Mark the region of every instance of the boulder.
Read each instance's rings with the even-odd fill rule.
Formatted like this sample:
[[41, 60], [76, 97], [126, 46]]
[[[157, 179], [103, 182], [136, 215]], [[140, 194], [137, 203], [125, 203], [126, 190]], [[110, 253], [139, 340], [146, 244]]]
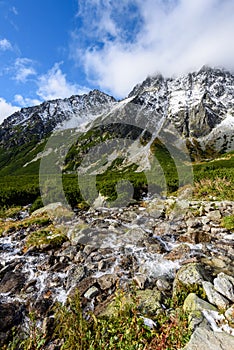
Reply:
[[204, 325], [203, 321], [195, 330], [191, 337], [191, 338], [187, 345], [182, 349], [185, 350], [204, 350], [202, 349], [209, 350], [233, 350], [234, 348], [234, 337], [223, 332], [214, 332], [210, 329]]
[[139, 226], [135, 226], [127, 231], [121, 238], [122, 238], [123, 242], [125, 242], [129, 244], [135, 244], [139, 242], [139, 241], [143, 241], [143, 240], [148, 238], [148, 234], [141, 228]]
[[234, 303], [231, 307], [226, 310], [225, 315], [226, 319], [233, 325], [234, 325]]
[[173, 297], [175, 297], [182, 291], [189, 291], [197, 290], [202, 287], [202, 283], [206, 278], [206, 277], [204, 273], [204, 269], [202, 265], [198, 263], [189, 263], [189, 264], [182, 266], [177, 273], [173, 283]]
[[214, 280], [214, 287], [216, 290], [217, 291], [227, 298], [233, 302], [234, 302], [234, 277], [228, 275], [222, 272], [218, 274], [218, 275]]
[[139, 302], [139, 308], [140, 312], [144, 315], [155, 315], [157, 311], [158, 310], [162, 308], [161, 305], [161, 301], [162, 297], [161, 292], [154, 288], [152, 291], [151, 289], [141, 290], [137, 291], [136, 295]]
[[74, 213], [73, 212], [69, 207], [65, 207], [61, 202], [57, 202], [55, 203], [51, 203], [45, 206], [34, 211], [32, 214], [33, 218], [35, 216], [40, 216], [46, 214], [53, 220], [59, 221], [62, 220], [62, 221], [66, 220], [70, 220], [74, 217]]
[[216, 305], [218, 308], [219, 309], [226, 309], [229, 304], [229, 302], [226, 298], [216, 291], [212, 283], [205, 281], [203, 281], [202, 284], [204, 290], [206, 294], [208, 301], [212, 304]]
[[105, 290], [110, 288], [115, 285], [115, 284], [117, 280], [117, 276], [113, 274], [106, 274], [102, 276], [97, 279], [97, 282], [101, 289], [101, 290]]
[[0, 283], [0, 293], [19, 293], [24, 286], [25, 281], [26, 279], [24, 274], [20, 272], [17, 272], [9, 271], [7, 272], [6, 272]]
[[189, 313], [189, 327], [192, 331], [193, 330], [204, 320], [204, 317], [202, 312], [205, 310], [211, 310], [216, 311], [217, 309], [212, 305], [208, 303], [200, 298], [194, 293], [190, 293], [185, 300], [183, 306], [183, 310]]
[[7, 339], [7, 338], [12, 327], [16, 327], [21, 321], [22, 320], [23, 306], [20, 306], [17, 302], [15, 303], [1, 303], [0, 301], [0, 345], [3, 345]]
[[210, 310], [217, 311], [217, 308], [209, 303], [200, 298], [194, 293], [190, 293], [185, 300], [183, 306], [183, 310], [186, 311], [190, 312], [191, 311], [197, 311]]
[[99, 291], [97, 287], [93, 286], [87, 290], [84, 295], [84, 297], [88, 299], [92, 299], [93, 298], [99, 294]]

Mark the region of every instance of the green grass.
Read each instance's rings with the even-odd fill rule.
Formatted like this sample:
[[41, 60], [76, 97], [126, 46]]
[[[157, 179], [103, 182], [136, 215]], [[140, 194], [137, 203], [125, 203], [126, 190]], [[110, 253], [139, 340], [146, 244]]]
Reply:
[[229, 230], [234, 230], [234, 213], [233, 215], [227, 216], [222, 219], [221, 224], [223, 227]]
[[222, 156], [221, 158], [207, 162], [198, 163], [193, 165], [194, 171], [195, 190], [194, 193], [196, 198], [207, 199], [214, 197], [218, 200], [234, 200], [234, 152], [230, 152]]
[[[118, 125], [103, 127], [103, 130], [97, 128], [79, 136], [77, 141], [70, 149], [66, 157], [64, 166], [63, 183], [63, 187], [67, 200], [72, 207], [87, 208], [86, 198], [90, 198], [95, 199], [99, 193], [106, 197], [108, 202], [117, 201], [117, 195], [116, 187], [119, 182], [126, 180], [130, 182], [133, 188], [133, 200], [140, 200], [147, 191], [150, 185], [151, 192], [167, 194], [175, 193], [180, 186], [186, 185], [186, 178], [184, 183], [179, 183], [178, 169], [173, 158], [170, 154], [169, 150], [161, 143], [159, 139], [155, 139], [151, 145], [151, 149], [152, 157], [157, 160], [158, 165], [153, 164], [150, 175], [146, 172], [138, 171], [138, 164], [133, 164], [123, 167], [123, 158], [116, 158], [110, 165], [107, 170], [97, 175], [95, 188], [89, 186], [89, 177], [84, 187], [87, 192], [85, 195], [80, 191], [77, 178], [76, 169], [81, 163], [84, 156], [93, 146], [115, 137], [129, 136], [133, 139], [138, 136], [139, 130], [118, 130]], [[43, 151], [46, 140], [38, 144], [35, 141], [19, 147], [14, 147], [8, 150], [0, 149], [0, 208], [33, 204], [32, 210], [36, 209], [43, 205], [40, 198], [39, 175], [39, 160], [31, 163], [25, 167], [22, 166], [34, 159], [38, 152]], [[194, 194], [197, 199], [209, 199], [214, 196], [217, 200], [229, 199], [234, 201], [234, 152], [230, 152], [212, 161], [197, 162], [193, 163], [193, 169], [195, 188]], [[59, 201], [60, 197], [57, 198], [54, 192], [52, 191], [48, 200], [55, 201]], [[127, 194], [123, 190], [119, 199], [120, 203]], [[158, 166], [161, 168], [161, 174], [158, 170]], [[47, 174], [53, 179], [53, 174]], [[164, 184], [166, 181], [166, 189]]]
[[115, 295], [114, 304], [114, 311], [111, 316], [96, 316], [90, 312], [89, 321], [84, 317], [78, 292], [64, 306], [58, 303], [54, 308], [54, 322], [53, 329], [48, 333], [36, 326], [36, 317], [30, 314], [31, 323], [27, 334], [15, 334], [13, 340], [3, 349], [10, 350], [18, 349], [23, 350], [36, 349], [41, 350], [51, 341], [62, 341], [61, 350], [101, 350], [105, 349], [116, 350], [159, 350], [178, 349], [183, 347], [190, 340], [191, 332], [188, 327], [188, 316], [181, 308], [168, 312], [163, 311], [154, 319], [156, 326], [153, 330], [145, 325], [139, 311], [139, 307], [138, 300], [134, 291], [127, 295], [121, 291], [117, 291]]

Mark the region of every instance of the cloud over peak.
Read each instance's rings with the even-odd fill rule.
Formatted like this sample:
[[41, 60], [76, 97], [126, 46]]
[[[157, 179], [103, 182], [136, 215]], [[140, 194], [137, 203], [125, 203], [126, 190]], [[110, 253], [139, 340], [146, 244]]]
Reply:
[[55, 63], [53, 67], [45, 74], [38, 78], [38, 86], [37, 95], [43, 100], [50, 100], [60, 98], [65, 98], [75, 94], [81, 94], [87, 92], [86, 88], [82, 88], [78, 85], [72, 83], [67, 80], [66, 75], [62, 71], [60, 67], [62, 63]]
[[[133, 86], [150, 74], [160, 72], [167, 76], [179, 74], [198, 69], [205, 64], [216, 66], [223, 66], [229, 70], [234, 70], [234, 44], [232, 38], [234, 31], [234, 2], [230, 0], [198, 0], [194, 1], [182, 0], [124, 0], [120, 4], [110, 0], [85, 0], [79, 1], [81, 9], [78, 15], [83, 21], [84, 27], [79, 29], [84, 37], [78, 41], [74, 40], [73, 57], [78, 61], [83, 63], [88, 78], [102, 88], [119, 97], [125, 97]], [[84, 29], [86, 21], [90, 21], [89, 32], [86, 36]], [[94, 20], [92, 23], [89, 13], [95, 13]], [[86, 43], [82, 47], [82, 41]]]

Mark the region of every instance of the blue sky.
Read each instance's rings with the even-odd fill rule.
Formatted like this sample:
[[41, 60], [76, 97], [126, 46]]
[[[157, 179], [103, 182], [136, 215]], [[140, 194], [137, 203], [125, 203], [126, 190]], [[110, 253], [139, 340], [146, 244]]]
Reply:
[[0, 0], [0, 121], [21, 107], [34, 105], [50, 99], [69, 97], [73, 94], [82, 94], [94, 88], [98, 88], [118, 98], [124, 98], [135, 85], [148, 75], [160, 72], [167, 76], [179, 74], [198, 69], [204, 64], [223, 66], [233, 71], [234, 65], [234, 0], [124, 0], [120, 2], [109, 0]]

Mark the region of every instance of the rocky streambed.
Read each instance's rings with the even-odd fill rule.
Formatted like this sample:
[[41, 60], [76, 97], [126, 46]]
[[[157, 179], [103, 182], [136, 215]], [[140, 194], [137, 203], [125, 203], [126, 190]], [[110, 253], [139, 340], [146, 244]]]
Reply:
[[[116, 288], [122, 288], [127, 291], [132, 282], [136, 285], [138, 295], [142, 309], [142, 316], [154, 318], [159, 310], [165, 308], [164, 302], [165, 298], [174, 297], [178, 294], [186, 293], [183, 309], [190, 312], [190, 325], [194, 332], [186, 349], [234, 349], [234, 232], [225, 228], [221, 224], [223, 218], [234, 213], [234, 203], [229, 201], [215, 202], [190, 201], [176, 198], [162, 200], [155, 198], [124, 208], [99, 208], [77, 213], [75, 216], [66, 215], [66, 209], [57, 203], [32, 213], [35, 219], [47, 212], [58, 227], [62, 227], [65, 238], [55, 245], [50, 244], [58, 233], [47, 237], [47, 241], [36, 245], [27, 246], [27, 240], [32, 231], [36, 231], [36, 227], [21, 225], [29, 216], [27, 209], [18, 213], [18, 217], [1, 220], [3, 224], [9, 224], [0, 237], [0, 344], [4, 344], [13, 326], [27, 328], [28, 316], [31, 311], [36, 315], [39, 326], [46, 328], [50, 327], [53, 316], [51, 309], [56, 301], [63, 303], [79, 289], [84, 313], [90, 309], [97, 315], [107, 313]], [[49, 344], [47, 349], [54, 349], [53, 344]], [[11, 224], [17, 222], [15, 226]]]

